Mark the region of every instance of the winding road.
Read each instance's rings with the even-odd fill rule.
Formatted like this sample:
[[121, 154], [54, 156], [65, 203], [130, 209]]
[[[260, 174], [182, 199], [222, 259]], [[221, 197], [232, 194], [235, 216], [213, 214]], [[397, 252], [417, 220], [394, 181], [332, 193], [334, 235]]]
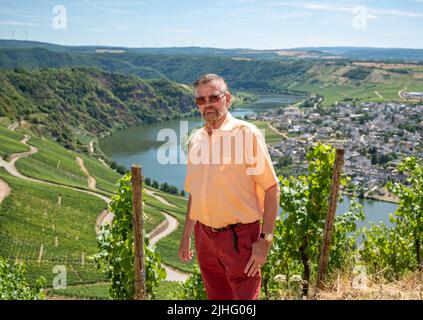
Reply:
[[405, 99], [402, 95], [404, 91], [408, 90], [407, 89], [407, 87], [406, 85], [403, 89], [399, 90], [398, 94], [401, 99]]
[[[9, 161], [5, 161], [0, 156], [0, 167], [4, 167], [8, 173], [14, 176], [25, 180], [53, 186], [58, 186], [95, 196], [103, 200], [108, 204], [111, 200], [110, 198], [92, 191], [79, 189], [61, 184], [46, 181], [28, 177], [20, 173], [15, 166], [15, 162], [21, 158], [26, 157], [38, 152], [37, 148], [26, 143], [30, 138], [30, 136], [26, 134], [20, 142], [30, 147], [30, 151], [12, 154]], [[176, 230], [178, 224], [177, 220], [166, 213], [162, 212], [166, 219], [148, 235], [152, 244], [156, 244], [161, 239]], [[114, 214], [106, 209], [101, 212], [96, 221], [95, 228], [96, 233], [98, 234], [102, 225], [112, 223]], [[189, 275], [173, 269], [165, 265], [167, 276], [166, 280], [171, 281], [185, 281]], [[0, 179], [0, 203], [10, 194], [11, 190], [7, 183]], [[161, 197], [156, 195], [151, 191], [146, 189], [146, 193], [154, 197], [159, 201], [168, 205], [174, 206]], [[85, 169], [87, 173], [89, 177], [89, 172]]]

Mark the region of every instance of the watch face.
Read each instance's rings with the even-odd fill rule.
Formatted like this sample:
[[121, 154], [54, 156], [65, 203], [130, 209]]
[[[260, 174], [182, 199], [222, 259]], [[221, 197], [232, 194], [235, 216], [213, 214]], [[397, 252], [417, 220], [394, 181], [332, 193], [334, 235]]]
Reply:
[[274, 236], [272, 233], [268, 234], [261, 233], [260, 236], [260, 237], [269, 242], [272, 241], [272, 240]]
[[272, 241], [273, 237], [273, 234], [266, 234], [264, 237], [265, 240], [268, 241]]

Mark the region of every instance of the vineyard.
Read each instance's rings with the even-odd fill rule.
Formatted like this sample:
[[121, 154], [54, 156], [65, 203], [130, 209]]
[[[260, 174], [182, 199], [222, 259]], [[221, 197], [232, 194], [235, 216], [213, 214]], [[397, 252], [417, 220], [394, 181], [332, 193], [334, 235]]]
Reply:
[[[83, 298], [86, 290], [94, 297], [108, 297], [107, 290], [98, 290], [108, 285], [105, 275], [98, 270], [92, 257], [97, 252], [96, 225], [99, 215], [107, 206], [103, 199], [77, 190], [90, 190], [87, 185], [87, 178], [74, 160], [76, 155], [50, 140], [32, 135], [26, 145], [20, 141], [25, 135], [9, 130], [4, 125], [0, 127], [5, 134], [0, 139], [7, 140], [8, 144], [2, 144], [3, 155], [28, 151], [28, 144], [37, 147], [38, 152], [16, 162], [17, 169], [26, 176], [40, 181], [33, 181], [13, 176], [4, 168], [0, 168], [0, 178], [13, 191], [1, 202], [0, 221], [0, 256], [4, 258], [12, 265], [15, 263], [24, 264], [29, 283], [34, 285], [40, 277], [45, 278], [44, 287], [49, 290], [62, 269], [56, 267], [62, 266], [66, 272], [66, 284], [70, 295], [80, 292]], [[88, 156], [81, 156], [87, 168], [99, 183], [100, 194], [111, 194], [116, 188], [112, 182], [115, 177], [118, 182], [120, 175], [95, 159]], [[168, 208], [153, 197], [145, 194], [145, 201], [152, 205], [145, 206], [147, 217], [144, 231], [150, 232], [165, 219], [161, 211], [163, 207], [171, 211], [178, 207]], [[183, 199], [179, 198], [179, 204], [182, 208]], [[76, 191], [67, 186], [77, 187]], [[7, 145], [14, 145], [13, 150]], [[3, 159], [9, 159], [5, 155]]]
[[[14, 132], [1, 125], [1, 155], [4, 163], [0, 169], [0, 178], [12, 191], [2, 201], [0, 209], [0, 274], [14, 281], [0, 286], [5, 293], [11, 288], [21, 288], [22, 294], [15, 298], [42, 299], [45, 291], [50, 296], [63, 296], [98, 299], [132, 299], [134, 295], [134, 245], [132, 223], [133, 217], [131, 175], [120, 175], [93, 157], [68, 151], [51, 140], [38, 137], [28, 132]], [[364, 219], [362, 209], [354, 194], [347, 212], [335, 216], [326, 277], [321, 290], [316, 287], [320, 255], [329, 203], [335, 154], [335, 149], [328, 145], [318, 145], [307, 152], [308, 173], [298, 177], [280, 177], [282, 214], [277, 219], [272, 249], [262, 270], [263, 281], [260, 299], [325, 299], [333, 297], [340, 299], [395, 298], [422, 299], [423, 173], [421, 161], [413, 158], [406, 158], [397, 169], [409, 177], [405, 184], [389, 183], [388, 187], [400, 200], [397, 211], [391, 217], [392, 226], [374, 225], [370, 228], [358, 228], [356, 223]], [[148, 299], [206, 299], [198, 266], [194, 263], [181, 263], [177, 255], [187, 206], [185, 198], [147, 187], [143, 191], [146, 287]], [[175, 229], [155, 244], [150, 246], [148, 235], [164, 224], [166, 214], [176, 221]], [[16, 169], [27, 178], [11, 175], [8, 160], [12, 154], [29, 151], [29, 146], [38, 148], [36, 152], [16, 161]], [[113, 222], [96, 231], [99, 217], [107, 208], [113, 216]], [[87, 176], [75, 160], [78, 155], [91, 175], [98, 183], [93, 191], [87, 183]], [[52, 288], [63, 270], [57, 266], [63, 266], [66, 273], [66, 289]], [[169, 281], [169, 271], [185, 273], [190, 277], [184, 282]], [[348, 187], [349, 178], [341, 176], [340, 189]], [[3, 298], [13, 298], [5, 294]], [[24, 141], [25, 134], [30, 136]]]
[[[263, 281], [261, 299], [310, 299], [329, 298], [332, 291], [336, 290], [338, 299], [347, 298], [361, 299], [378, 297], [382, 299], [404, 297], [414, 299], [422, 299], [421, 258], [422, 216], [421, 203], [423, 196], [419, 188], [423, 181], [422, 167], [414, 158], [406, 159], [398, 168], [409, 177], [407, 185], [390, 184], [389, 188], [401, 199], [398, 209], [391, 218], [394, 226], [389, 228], [382, 224], [369, 228], [357, 228], [357, 222], [364, 219], [361, 206], [354, 195], [347, 211], [335, 217], [332, 241], [329, 253], [329, 263], [326, 278], [320, 290], [316, 286], [318, 267], [326, 215], [328, 210], [331, 183], [335, 154], [335, 150], [329, 145], [316, 145], [308, 154], [309, 167], [307, 176], [281, 178], [281, 206], [283, 214], [277, 219], [274, 242], [266, 264], [262, 269]], [[204, 289], [198, 267], [194, 267], [192, 275], [167, 295], [167, 299], [206, 299]], [[147, 288], [150, 298], [154, 298], [156, 288], [161, 280], [161, 259], [154, 247], [146, 245], [147, 259], [146, 274]], [[120, 222], [115, 220], [116, 226], [131, 220], [131, 189], [129, 176], [121, 179], [120, 194], [127, 194], [125, 202], [121, 198], [113, 203], [117, 212], [126, 217]], [[163, 261], [171, 264], [175, 259], [166, 260], [177, 252], [166, 238], [158, 246], [160, 254], [165, 254]], [[125, 275], [124, 282], [130, 284], [124, 293], [133, 292], [133, 273]], [[126, 254], [114, 260], [133, 262], [133, 252], [127, 248]], [[111, 259], [107, 266], [112, 270], [123, 270], [120, 264]], [[113, 238], [102, 243], [103, 250], [112, 247]], [[345, 188], [350, 180], [344, 175], [341, 180], [341, 188]], [[386, 294], [380, 290], [372, 291], [372, 284], [387, 290]], [[341, 280], [345, 289], [343, 295], [339, 294]], [[391, 288], [395, 282], [407, 287]], [[125, 228], [126, 238], [130, 239], [132, 233]], [[131, 294], [125, 296], [117, 294], [115, 298], [128, 298]], [[169, 244], [169, 251], [162, 244]], [[115, 283], [123, 283], [121, 279]], [[171, 201], [171, 196], [165, 196]]]

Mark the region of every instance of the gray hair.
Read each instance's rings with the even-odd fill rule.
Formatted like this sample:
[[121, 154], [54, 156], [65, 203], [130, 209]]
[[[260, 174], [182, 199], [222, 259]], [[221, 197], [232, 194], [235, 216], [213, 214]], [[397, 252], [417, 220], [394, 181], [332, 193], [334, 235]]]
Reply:
[[216, 81], [220, 83], [220, 89], [222, 93], [227, 91], [228, 89], [227, 85], [223, 77], [219, 76], [218, 75], [209, 73], [210, 74], [204, 74], [199, 77], [194, 83], [193, 85], [194, 89], [194, 92], [200, 85], [205, 84]]

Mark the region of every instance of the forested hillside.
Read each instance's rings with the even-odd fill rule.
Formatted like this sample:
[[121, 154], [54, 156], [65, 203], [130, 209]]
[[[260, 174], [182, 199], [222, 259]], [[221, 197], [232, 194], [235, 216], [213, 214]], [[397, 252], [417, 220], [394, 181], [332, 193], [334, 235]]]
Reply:
[[112, 129], [168, 119], [193, 114], [196, 110], [189, 90], [175, 83], [163, 79], [149, 80], [144, 80], [132, 75], [117, 74], [105, 72], [92, 68], [62, 68], [29, 71], [19, 70], [0, 72], [0, 116], [5, 116], [13, 120], [24, 120], [30, 124], [35, 132], [42, 134], [49, 134], [67, 147], [77, 150], [80, 143], [76, 138], [75, 131], [84, 131], [97, 136]]

